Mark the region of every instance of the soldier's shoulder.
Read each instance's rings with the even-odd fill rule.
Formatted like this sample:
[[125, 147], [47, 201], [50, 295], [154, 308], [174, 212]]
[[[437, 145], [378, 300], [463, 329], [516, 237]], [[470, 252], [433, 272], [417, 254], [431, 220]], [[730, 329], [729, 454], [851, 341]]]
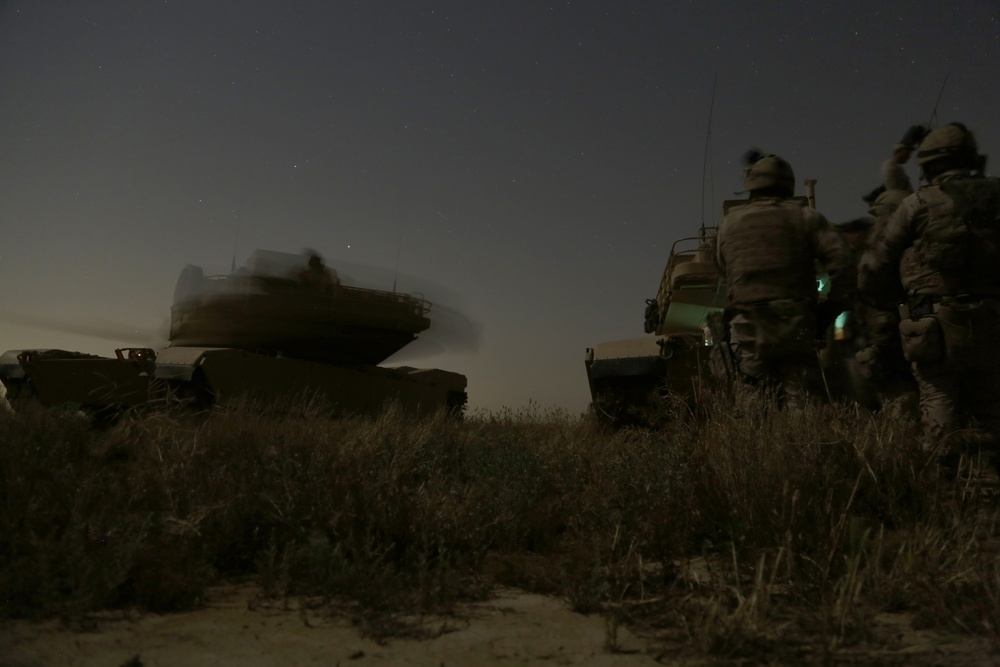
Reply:
[[724, 213], [720, 225], [727, 224], [731, 224], [736, 221], [740, 220], [757, 209], [757, 202], [749, 200], [729, 200], [724, 203]]
[[731, 213], [741, 210], [751, 203], [751, 200], [747, 199], [736, 199], [732, 200], [723, 200], [723, 215], [725, 216]]
[[941, 196], [942, 192], [940, 184], [929, 183], [922, 185], [915, 191], [902, 200], [900, 204], [900, 208], [906, 207], [910, 207], [931, 201]]
[[949, 197], [953, 200], [976, 200], [988, 206], [996, 206], [995, 202], [1000, 195], [1000, 178], [980, 176], [962, 178], [956, 178], [943, 182], [940, 186], [941, 198]]

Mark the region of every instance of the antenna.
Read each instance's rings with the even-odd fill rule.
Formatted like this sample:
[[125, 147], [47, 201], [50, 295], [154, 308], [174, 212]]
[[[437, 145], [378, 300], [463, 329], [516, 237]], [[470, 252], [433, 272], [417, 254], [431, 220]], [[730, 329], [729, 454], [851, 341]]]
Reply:
[[400, 249], [399, 244], [397, 248], [397, 253], [394, 271], [392, 290], [394, 294], [397, 290], [397, 284], [398, 270], [400, 254]]
[[401, 255], [402, 237], [402, 225], [400, 222], [397, 226], [397, 251], [396, 255], [393, 279], [392, 292], [395, 293], [397, 289], [398, 269]]
[[236, 255], [241, 229], [241, 218], [240, 214], [242, 205], [244, 186], [244, 179], [241, 177], [238, 192], [237, 205], [235, 210], [236, 218], [236, 226], [234, 236], [233, 250], [231, 264], [231, 275], [235, 275], [235, 267]]
[[238, 243], [239, 235], [239, 225], [238, 223], [235, 235], [233, 250], [231, 261], [231, 275], [235, 275], [235, 270], [236, 252]]
[[701, 226], [699, 234], [700, 238], [704, 239], [705, 235], [705, 188], [708, 159], [714, 103], [717, 80], [717, 73], [713, 74], [713, 84], [708, 123], [703, 161], [702, 187], [701, 196]]
[[947, 82], [948, 78], [948, 74], [946, 74], [934, 105], [930, 120], [927, 125], [928, 131], [932, 128], [937, 118], [937, 114], [938, 106]]

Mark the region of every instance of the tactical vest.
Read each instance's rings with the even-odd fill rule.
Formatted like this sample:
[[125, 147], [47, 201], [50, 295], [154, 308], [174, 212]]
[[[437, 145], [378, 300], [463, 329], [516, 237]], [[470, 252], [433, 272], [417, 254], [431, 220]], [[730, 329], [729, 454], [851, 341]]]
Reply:
[[805, 228], [802, 206], [796, 201], [764, 200], [748, 204], [732, 211], [726, 216], [718, 237], [719, 254], [725, 263], [729, 298], [731, 303], [740, 304], [779, 299], [816, 298], [815, 264], [811, 236]]
[[926, 207], [926, 220], [914, 245], [916, 256], [923, 265], [942, 276], [950, 291], [972, 295], [989, 296], [1000, 296], [1000, 178], [955, 178], [941, 183], [940, 190], [945, 196]]

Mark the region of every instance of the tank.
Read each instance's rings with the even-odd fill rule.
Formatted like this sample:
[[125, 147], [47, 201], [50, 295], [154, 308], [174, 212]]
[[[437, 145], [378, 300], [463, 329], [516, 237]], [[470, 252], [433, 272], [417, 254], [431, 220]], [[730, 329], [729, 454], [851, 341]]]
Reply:
[[268, 401], [300, 395], [319, 395], [342, 413], [374, 413], [391, 400], [417, 412], [429, 413], [441, 408], [460, 415], [467, 401], [465, 376], [442, 370], [379, 366], [430, 327], [431, 304], [420, 295], [342, 285], [336, 271], [324, 266], [316, 254], [306, 263], [301, 255], [257, 250], [244, 265], [226, 275], [209, 276], [197, 265], [184, 266], [176, 284], [170, 318], [169, 345], [157, 351], [150, 348], [120, 348], [112, 358], [59, 350], [11, 350], [0, 357], [0, 377], [12, 402], [33, 395], [46, 405], [73, 403], [106, 413], [175, 398], [199, 407], [229, 403], [248, 397]]
[[585, 364], [592, 400], [592, 411], [601, 420], [614, 425], [628, 425], [644, 422], [643, 407], [670, 396], [689, 401], [709, 375], [708, 360], [713, 342], [708, 325], [709, 315], [725, 307], [726, 287], [712, 259], [711, 244], [714, 228], [703, 228], [697, 237], [682, 238], [672, 244], [655, 298], [646, 300], [644, 323], [646, 336], [602, 343], [586, 349]]

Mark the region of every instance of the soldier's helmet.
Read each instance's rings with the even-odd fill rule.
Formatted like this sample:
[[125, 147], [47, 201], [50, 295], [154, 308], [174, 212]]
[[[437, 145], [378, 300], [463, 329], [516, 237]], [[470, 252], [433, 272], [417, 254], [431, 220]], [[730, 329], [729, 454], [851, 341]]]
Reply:
[[878, 217], [892, 213], [899, 205], [910, 193], [905, 190], [891, 189], [883, 192], [875, 199], [868, 211], [872, 215]]
[[744, 181], [744, 186], [747, 191], [753, 191], [767, 188], [775, 188], [786, 192], [789, 197], [794, 193], [795, 179], [793, 170], [790, 164], [783, 159], [774, 155], [769, 155], [760, 158], [747, 169]]
[[955, 156], [972, 160], [977, 159], [978, 151], [976, 141], [972, 133], [962, 123], [952, 123], [930, 131], [922, 141], [918, 149], [916, 162], [919, 166], [944, 157]]

